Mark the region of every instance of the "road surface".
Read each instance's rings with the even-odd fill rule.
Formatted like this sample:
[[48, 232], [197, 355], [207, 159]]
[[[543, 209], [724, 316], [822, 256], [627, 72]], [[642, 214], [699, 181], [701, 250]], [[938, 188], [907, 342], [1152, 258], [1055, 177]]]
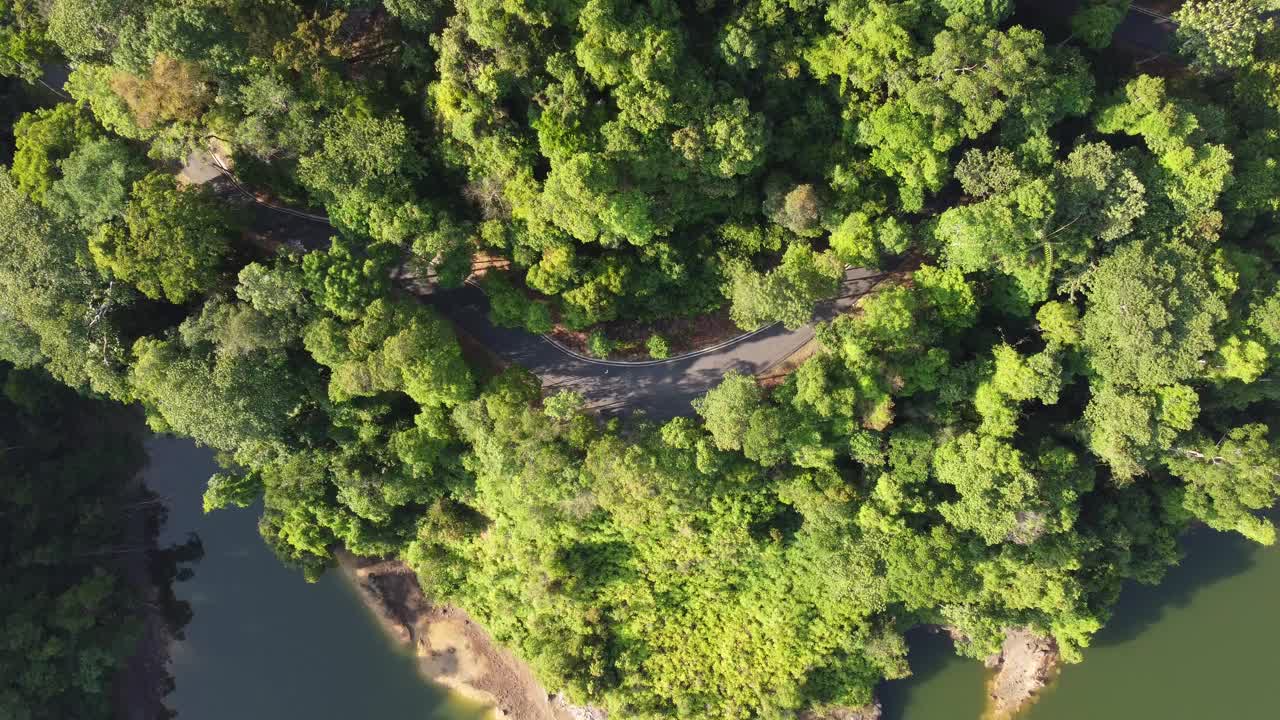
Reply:
[[[606, 415], [640, 412], [661, 419], [690, 413], [690, 402], [716, 385], [731, 370], [757, 375], [777, 365], [814, 337], [813, 323], [792, 331], [777, 324], [720, 344], [711, 349], [661, 361], [634, 362], [602, 361], [584, 357], [564, 348], [545, 337], [517, 329], [496, 327], [488, 319], [489, 301], [479, 288], [468, 284], [461, 288], [433, 292], [420, 296], [466, 333], [505, 361], [523, 366], [538, 375], [549, 392], [567, 389], [581, 393], [590, 407]], [[331, 228], [324, 217], [264, 203], [223, 170], [209, 180], [215, 192], [229, 200], [249, 201], [252, 228], [260, 236], [273, 236], [305, 251], [326, 247]], [[814, 322], [829, 320], [848, 309], [884, 276], [877, 271], [861, 268], [846, 268], [838, 297], [819, 304], [815, 311]], [[190, 179], [205, 178], [210, 164], [206, 159], [192, 158], [182, 174]]]
[[[476, 286], [433, 293], [424, 298], [469, 335], [508, 362], [519, 364], [538, 375], [549, 392], [567, 388], [581, 393], [591, 407], [607, 415], [640, 412], [659, 419], [690, 413], [690, 402], [716, 385], [729, 370], [758, 375], [778, 364], [813, 338], [814, 324], [790, 331], [778, 324], [701, 353], [661, 362], [636, 363], [602, 362], [571, 353], [546, 338], [517, 329], [499, 328], [488, 321], [488, 300]], [[213, 184], [223, 196], [240, 195], [253, 201], [253, 225], [262, 235], [284, 239], [305, 250], [328, 246], [329, 223], [322, 217], [264, 203], [224, 172]], [[1168, 49], [1174, 24], [1166, 18], [1134, 4], [1116, 32], [1117, 41], [1158, 52]], [[849, 309], [858, 298], [870, 291], [883, 275], [865, 268], [851, 268], [846, 270], [839, 296], [816, 307], [814, 322], [826, 321]], [[188, 174], [201, 179], [213, 174], [207, 161], [195, 159], [187, 165]]]
[[[538, 375], [547, 391], [569, 389], [582, 393], [589, 406], [606, 415], [644, 411], [648, 416], [662, 419], [690, 413], [689, 402], [715, 386], [728, 371], [735, 370], [755, 375], [775, 366], [814, 337], [813, 324], [791, 331], [777, 324], [712, 351], [658, 363], [626, 364], [597, 362], [570, 355], [546, 339], [520, 330], [496, 327], [488, 321], [488, 301], [480, 289], [470, 286], [435, 294], [429, 301], [460, 328], [505, 360], [523, 366]], [[877, 271], [853, 267], [846, 271], [840, 297], [820, 304], [815, 313], [815, 321], [829, 320], [849, 308], [884, 276]]]

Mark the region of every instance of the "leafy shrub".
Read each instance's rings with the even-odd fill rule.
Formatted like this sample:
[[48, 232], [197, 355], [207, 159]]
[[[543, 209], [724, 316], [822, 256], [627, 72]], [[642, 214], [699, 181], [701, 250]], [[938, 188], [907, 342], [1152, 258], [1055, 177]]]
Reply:
[[610, 339], [601, 331], [594, 331], [589, 336], [586, 344], [588, 353], [593, 356], [600, 358], [607, 358], [610, 353], [616, 348], [616, 342]]
[[656, 333], [649, 337], [646, 343], [646, 347], [651, 358], [656, 359], [665, 359], [670, 357], [670, 349], [668, 341], [660, 335]]

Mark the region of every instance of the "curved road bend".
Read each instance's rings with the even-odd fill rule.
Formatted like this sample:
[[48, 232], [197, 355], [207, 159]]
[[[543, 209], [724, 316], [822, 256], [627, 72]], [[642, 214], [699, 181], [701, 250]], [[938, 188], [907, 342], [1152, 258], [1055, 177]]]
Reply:
[[[651, 417], [662, 419], [690, 413], [690, 402], [716, 385], [725, 374], [733, 369], [748, 374], [759, 374], [785, 359], [815, 336], [813, 323], [792, 331], [778, 324], [707, 353], [656, 364], [634, 365], [605, 365], [574, 357], [544, 338], [521, 330], [497, 327], [488, 321], [488, 300], [479, 288], [468, 286], [427, 296], [425, 300], [436, 307], [462, 330], [509, 362], [521, 365], [538, 375], [549, 393], [568, 388], [582, 394], [589, 406], [609, 416], [641, 410]], [[815, 312], [815, 322], [829, 320], [852, 307], [858, 298], [870, 291], [885, 274], [870, 269], [852, 268], [846, 270], [839, 297], [819, 304]]]
[[[520, 330], [495, 327], [488, 320], [488, 301], [479, 289], [468, 285], [427, 299], [462, 329], [509, 362], [521, 364], [540, 376], [547, 390], [571, 389], [582, 393], [590, 406], [610, 415], [629, 409], [639, 409], [658, 419], [688, 413], [690, 401], [711, 389], [730, 369], [757, 375], [780, 362], [814, 336], [812, 324], [793, 331], [776, 325], [705, 354], [654, 365], [631, 366], [603, 365], [569, 355], [545, 339]], [[236, 183], [221, 167], [215, 168], [189, 165], [196, 182], [211, 181], [224, 196], [240, 194], [254, 201], [253, 225], [270, 235], [289, 240], [307, 250], [327, 246], [330, 232], [327, 220], [262, 202]], [[1116, 32], [1117, 40], [1159, 52], [1168, 48], [1174, 23], [1134, 3]], [[867, 293], [881, 277], [874, 271], [858, 268], [846, 270], [840, 297], [818, 305], [814, 322], [829, 320], [852, 306], [857, 298]]]
[[[608, 415], [639, 409], [660, 420], [689, 412], [689, 402], [713, 387], [730, 370], [756, 375], [779, 363], [814, 337], [813, 324], [792, 331], [776, 325], [705, 354], [652, 365], [629, 366], [603, 365], [570, 355], [544, 338], [520, 330], [495, 327], [488, 320], [488, 301], [478, 288], [467, 286], [425, 298], [459, 327], [507, 361], [524, 366], [540, 376], [547, 390], [570, 389], [582, 393], [589, 405]], [[329, 224], [324, 218], [261, 202], [220, 167], [194, 157], [186, 169], [194, 182], [211, 182], [224, 197], [240, 194], [254, 201], [252, 224], [266, 234], [288, 239], [305, 250], [328, 246]], [[1117, 40], [1159, 52], [1168, 48], [1174, 23], [1134, 3], [1116, 32]], [[817, 306], [814, 322], [829, 320], [853, 305], [857, 298], [867, 293], [881, 276], [871, 270], [857, 268], [846, 270], [840, 296]]]
[[[430, 301], [461, 328], [508, 361], [522, 365], [540, 376], [547, 390], [572, 389], [582, 393], [589, 405], [608, 415], [639, 409], [660, 420], [689, 412], [689, 402], [713, 387], [730, 369], [756, 375], [779, 363], [814, 337], [813, 324], [792, 331], [776, 325], [714, 352], [658, 365], [624, 367], [599, 365], [568, 355], [543, 338], [518, 330], [495, 327], [487, 321], [488, 302], [481, 291], [471, 286], [441, 294]], [[1157, 53], [1169, 51], [1176, 24], [1170, 18], [1133, 3], [1115, 32], [1116, 41]], [[814, 322], [829, 320], [852, 306], [857, 299], [868, 292], [882, 276], [873, 270], [854, 268], [846, 271], [839, 298], [818, 305]]]
[[[588, 406], [610, 416], [642, 410], [651, 417], [664, 419], [690, 412], [690, 402], [715, 386], [730, 370], [756, 375], [778, 364], [814, 337], [813, 323], [791, 331], [778, 324], [727, 342], [710, 351], [657, 363], [629, 364], [607, 364], [576, 356], [543, 337], [517, 329], [496, 327], [488, 320], [489, 300], [479, 288], [468, 284], [460, 288], [434, 292], [411, 291], [450, 319], [456, 326], [508, 362], [521, 365], [538, 375], [549, 393], [568, 388], [582, 394]], [[331, 228], [327, 218], [263, 202], [244, 187], [218, 162], [192, 155], [183, 174], [194, 182], [208, 182], [217, 194], [231, 201], [236, 198], [252, 200], [252, 226], [260, 233], [288, 239], [292, 245], [306, 251], [327, 247]], [[879, 271], [862, 268], [846, 268], [838, 297], [817, 304], [813, 322], [828, 321], [850, 308], [885, 275]]]

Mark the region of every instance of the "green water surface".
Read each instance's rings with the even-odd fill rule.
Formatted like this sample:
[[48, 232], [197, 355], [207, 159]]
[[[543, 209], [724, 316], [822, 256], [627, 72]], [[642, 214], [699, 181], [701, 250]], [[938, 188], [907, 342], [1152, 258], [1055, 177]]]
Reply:
[[336, 572], [327, 573], [317, 584], [307, 584], [299, 573], [285, 568], [263, 543], [256, 529], [259, 508], [220, 510], [205, 516], [200, 501], [206, 480], [216, 469], [211, 452], [182, 439], [155, 438], [149, 441], [150, 463], [145, 476], [149, 487], [169, 501], [170, 513], [161, 541], [179, 542], [192, 530], [202, 538], [205, 554], [191, 580], [176, 585], [177, 596], [191, 604], [194, 615], [183, 640], [173, 645], [171, 670], [177, 686], [166, 702], [182, 720], [477, 720], [486, 713], [421, 680], [412, 657], [392, 646], [347, 582]]
[[[1261, 547], [1239, 537], [1202, 528], [1189, 533], [1182, 542], [1187, 557], [1155, 588], [1133, 584], [1125, 590], [1111, 623], [1097, 636], [1081, 664], [1068, 666], [1021, 720], [1274, 720], [1280, 716], [1280, 565], [1280, 547]], [[946, 638], [921, 632], [909, 635], [915, 677], [886, 684], [881, 691], [886, 720], [977, 720], [982, 715], [985, 672], [979, 663], [950, 656]]]

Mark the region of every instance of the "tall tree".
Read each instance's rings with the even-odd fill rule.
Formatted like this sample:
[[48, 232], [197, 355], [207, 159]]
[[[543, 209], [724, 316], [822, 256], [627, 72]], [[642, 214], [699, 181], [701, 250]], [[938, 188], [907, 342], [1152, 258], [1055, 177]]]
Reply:
[[171, 175], [152, 173], [133, 184], [123, 219], [101, 226], [91, 240], [91, 252], [98, 267], [118, 278], [132, 284], [148, 297], [182, 303], [208, 291], [219, 281], [219, 271], [230, 248], [233, 226], [228, 212], [204, 189], [179, 186]]
[[1205, 70], [1236, 69], [1249, 65], [1254, 60], [1254, 50], [1260, 36], [1272, 27], [1272, 21], [1264, 15], [1263, 3], [1252, 0], [1191, 0], [1178, 9], [1172, 16], [1177, 25], [1176, 35], [1180, 50], [1191, 57], [1193, 64]]

